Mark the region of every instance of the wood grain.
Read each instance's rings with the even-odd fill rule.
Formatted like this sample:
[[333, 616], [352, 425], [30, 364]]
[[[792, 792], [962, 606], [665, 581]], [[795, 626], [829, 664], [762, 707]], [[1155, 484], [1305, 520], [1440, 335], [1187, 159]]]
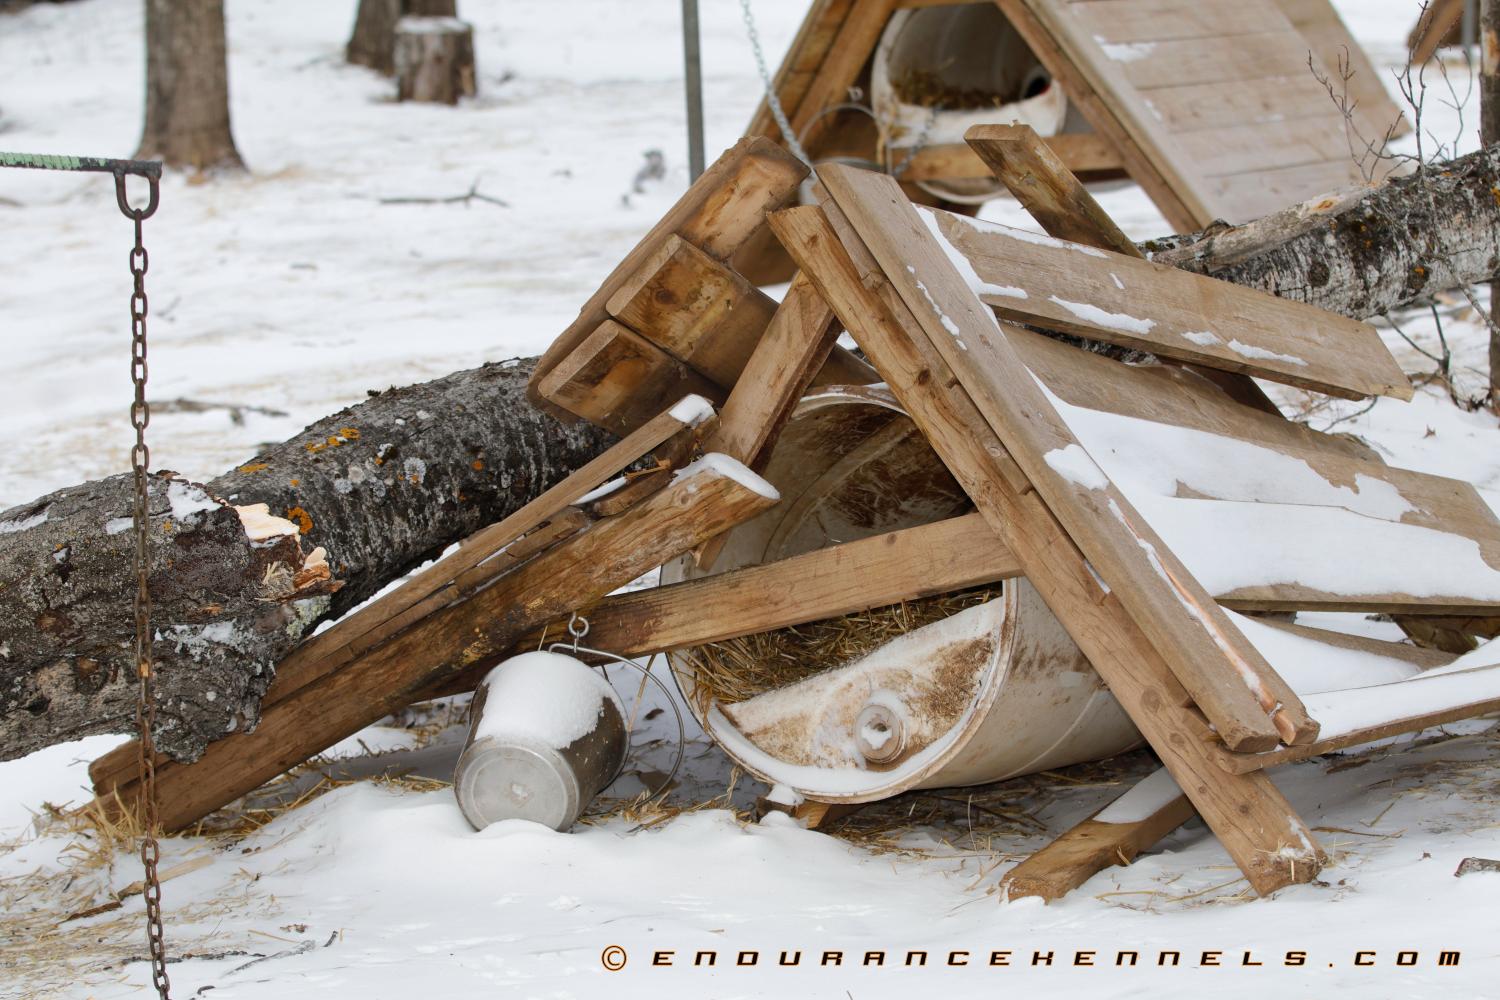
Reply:
[[1131, 256], [1055, 240], [1041, 240], [1032, 234], [932, 209], [922, 209], [951, 248], [962, 255], [980, 279], [998, 288], [980, 291], [980, 298], [1005, 319], [1146, 351], [1176, 360], [1264, 378], [1348, 398], [1382, 395], [1411, 399], [1413, 388], [1374, 327], [1309, 306]]
[[[820, 172], [822, 181], [962, 385], [1022, 473], [1016, 487], [1032, 486], [1137, 622], [1229, 746], [1243, 750], [1281, 735], [1287, 744], [1312, 741], [1317, 724], [1308, 718], [1297, 696], [1229, 622], [1206, 591], [1101, 470], [1087, 480], [1061, 472], [1054, 456], [1083, 451], [1070, 429], [1030, 378], [1002, 329], [971, 292], [895, 182], [882, 175], [830, 165]], [[1116, 254], [1118, 263], [1141, 263]]]
[[1322, 857], [1312, 835], [1268, 779], [1228, 781], [1208, 750], [1209, 729], [1190, 705], [1189, 697], [1116, 596], [1102, 591], [1087, 561], [1040, 498], [1027, 484], [944, 360], [932, 347], [905, 303], [834, 205], [828, 218], [813, 208], [785, 212], [788, 249], [870, 356], [998, 536], [1010, 546], [1036, 587], [1102, 676], [1258, 892], [1265, 894], [1290, 883], [1314, 878]]

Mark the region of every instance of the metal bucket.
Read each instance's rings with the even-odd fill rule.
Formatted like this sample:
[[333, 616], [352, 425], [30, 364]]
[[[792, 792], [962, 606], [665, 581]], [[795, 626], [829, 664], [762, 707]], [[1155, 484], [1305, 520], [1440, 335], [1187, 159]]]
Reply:
[[[1140, 743], [1138, 732], [1059, 622], [1024, 578], [1001, 584], [1001, 597], [944, 620], [936, 641], [912, 631], [863, 658], [727, 707], [713, 702], [697, 686], [690, 657], [678, 653], [669, 658], [674, 677], [698, 720], [736, 762], [765, 781], [789, 786], [810, 800], [865, 802], [915, 789], [978, 784], [1113, 755]], [[961, 514], [972, 509], [967, 497], [890, 394], [879, 387], [834, 387], [801, 401], [763, 475], [782, 492], [782, 503], [733, 531], [713, 571], [753, 565]], [[663, 568], [663, 583], [701, 575], [685, 559]]]
[[494, 667], [478, 687], [471, 706], [468, 737], [456, 768], [453, 787], [461, 810], [475, 830], [505, 819], [528, 819], [560, 831], [571, 827], [592, 799], [613, 781], [623, 764], [628, 742], [622, 703], [603, 674], [572, 656], [539, 650], [511, 658]]

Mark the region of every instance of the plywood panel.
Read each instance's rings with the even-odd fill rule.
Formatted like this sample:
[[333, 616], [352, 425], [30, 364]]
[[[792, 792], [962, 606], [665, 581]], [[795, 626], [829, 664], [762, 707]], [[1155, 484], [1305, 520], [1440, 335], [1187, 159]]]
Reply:
[[[1046, 38], [1030, 43], [1072, 96], [1082, 89], [1089, 92], [1091, 120], [1102, 114], [1126, 135], [1117, 139], [1135, 175], [1169, 216], [1183, 208], [1200, 227], [1218, 219], [1242, 223], [1345, 185], [1355, 170], [1342, 128], [1309, 127], [1304, 133], [1289, 123], [1312, 116], [1326, 118], [1334, 104], [1312, 71], [1337, 78], [1315, 54], [1309, 67], [1310, 50], [1318, 48], [1305, 39], [1274, 0], [1250, 0], [1220, 9], [1212, 1], [1175, 6], [1167, 0], [996, 0]], [[1282, 122], [1282, 131], [1268, 144], [1264, 133], [1250, 132], [1196, 140], [1188, 149], [1178, 131]], [[1342, 29], [1325, 16], [1299, 9], [1328, 39]], [[1257, 179], [1265, 170], [1279, 175], [1264, 184]], [[1204, 34], [1216, 23], [1224, 25], [1217, 34]], [[1366, 128], [1378, 140], [1382, 131]], [[1172, 192], [1164, 202], [1161, 188]]]

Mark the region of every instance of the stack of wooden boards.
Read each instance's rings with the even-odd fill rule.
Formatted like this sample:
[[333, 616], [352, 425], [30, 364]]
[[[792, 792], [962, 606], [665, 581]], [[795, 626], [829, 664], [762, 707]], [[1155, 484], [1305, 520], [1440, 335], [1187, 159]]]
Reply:
[[[1016, 870], [1017, 889], [1055, 896], [1117, 858], [1132, 856], [1196, 810], [1209, 823], [1258, 892], [1314, 877], [1323, 858], [1313, 835], [1263, 772], [1268, 766], [1500, 708], [1500, 668], [1450, 655], [1294, 626], [1295, 650], [1240, 614], [1308, 610], [1372, 611], [1451, 625], [1460, 616], [1491, 634], [1500, 602], [1500, 521], [1469, 484], [1388, 467], [1367, 447], [1288, 422], [1267, 403], [1248, 375], [1348, 398], [1411, 396], [1411, 387], [1371, 326], [1146, 261], [1030, 130], [988, 126], [969, 133], [976, 152], [1056, 237], [1028, 233], [911, 205], [895, 179], [833, 164], [819, 173], [818, 205], [772, 211], [765, 221], [801, 269], [747, 362], [747, 372], [829, 341], [813, 297], [851, 334], [975, 504], [977, 515], [609, 601], [593, 613], [619, 645], [637, 653], [778, 626], [1021, 573], [1039, 590], [1153, 746], [1179, 790], [1137, 822], [1095, 824]], [[1398, 677], [1372, 670], [1368, 687], [1329, 692], [1301, 662], [1351, 654], [1408, 665]], [[1043, 335], [1048, 330], [1151, 352], [1160, 363], [1130, 366]], [[761, 415], [784, 413], [797, 380], [751, 383], [747, 374], [730, 395], [761, 398]], [[544, 399], [579, 413], [590, 389], [543, 376], [533, 385]], [[919, 532], [944, 553], [943, 566], [905, 574], [891, 552], [913, 557]], [[693, 628], [683, 627], [683, 602], [707, 596]], [[772, 153], [743, 142], [719, 162]], [[811, 311], [821, 320], [810, 327], [790, 321]], [[835, 592], [825, 575], [837, 565], [841, 583]], [[658, 231], [637, 252], [672, 238]]]
[[[473, 686], [491, 662], [557, 631], [574, 610], [589, 615], [591, 644], [628, 656], [679, 649], [1025, 575], [1093, 664], [1167, 768], [1138, 801], [1072, 831], [1011, 873], [1013, 889], [1053, 896], [1147, 847], [1196, 810], [1260, 893], [1315, 877], [1324, 857], [1312, 833], [1265, 774], [1269, 766], [1500, 708], [1500, 667], [1490, 646], [1461, 657], [1244, 616], [1306, 609], [1386, 612], [1449, 639], [1493, 634], [1500, 615], [1500, 522], [1469, 484], [1388, 467], [1366, 447], [1285, 421], [1249, 375], [1351, 398], [1412, 393], [1375, 331], [1363, 324], [1144, 260], [1045, 145], [1026, 128], [971, 129], [969, 143], [1052, 236], [998, 227], [912, 205], [891, 177], [831, 165], [820, 172], [816, 205], [785, 209], [808, 171], [768, 139], [746, 139], [725, 153], [611, 275], [537, 367], [530, 389], [538, 402], [621, 433], [622, 443], [522, 510], [302, 647], [279, 668], [258, 729], [216, 742], [198, 763], [160, 765], [163, 825], [179, 830], [401, 705]], [[692, 549], [708, 564], [717, 539], [777, 501], [752, 470], [765, 462], [792, 410], [815, 381], [885, 381], [977, 508], [964, 516], [669, 586], [605, 597], [647, 570]], [[780, 303], [761, 299], [728, 258], [769, 230], [801, 268]], [[90, 772], [103, 799], [133, 802], [131, 744], [97, 761]], [[1039, 333], [1042, 329], [1151, 352], [1159, 363], [1131, 366]], [[1318, 683], [1318, 667], [1350, 659], [1372, 665], [1365, 683]], [[851, 334], [874, 366], [834, 347], [841, 330]], [[701, 389], [723, 403], [718, 412], [683, 389]], [[648, 452], [656, 462], [625, 472]]]
[[[1327, 0], [993, 0], [1093, 130], [1067, 131], [1046, 140], [1073, 172], [1124, 169], [1147, 192], [1177, 232], [1196, 231], [1216, 221], [1245, 222], [1346, 186], [1378, 180], [1390, 166], [1376, 158], [1386, 140], [1409, 127], [1374, 67]], [[792, 126], [814, 160], [833, 155], [876, 156], [875, 146], [856, 154], [834, 110], [849, 101], [849, 91], [868, 78], [870, 60], [894, 11], [949, 6], [964, 0], [815, 0], [772, 84]], [[903, 181], [988, 177], [981, 162], [961, 145], [925, 145], [899, 164]], [[783, 140], [768, 104], [763, 102], [745, 133]], [[746, 273], [774, 273], [769, 247], [739, 262]]]

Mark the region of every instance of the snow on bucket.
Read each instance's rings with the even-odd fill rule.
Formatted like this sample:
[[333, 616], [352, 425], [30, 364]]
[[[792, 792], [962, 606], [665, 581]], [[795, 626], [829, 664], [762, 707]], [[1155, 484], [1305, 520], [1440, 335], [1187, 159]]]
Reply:
[[504, 819], [528, 819], [562, 831], [572, 826], [591, 800], [616, 777], [625, 759], [627, 738], [623, 707], [613, 687], [601, 673], [576, 658], [556, 652], [536, 651], [509, 658], [490, 671], [474, 695], [468, 738], [455, 770], [454, 789], [462, 813], [477, 830]]
[[[676, 653], [669, 662], [685, 699], [704, 727], [736, 762], [762, 779], [819, 801], [868, 802], [912, 789], [978, 784], [1113, 755], [1141, 742], [1134, 727], [1065, 630], [1024, 578]], [[888, 392], [876, 387], [836, 387], [803, 400], [784, 433], [764, 474], [782, 493], [782, 503], [733, 531], [713, 571], [757, 564], [967, 513], [972, 505], [925, 440]], [[699, 576], [685, 559], [663, 569], [663, 583]]]

